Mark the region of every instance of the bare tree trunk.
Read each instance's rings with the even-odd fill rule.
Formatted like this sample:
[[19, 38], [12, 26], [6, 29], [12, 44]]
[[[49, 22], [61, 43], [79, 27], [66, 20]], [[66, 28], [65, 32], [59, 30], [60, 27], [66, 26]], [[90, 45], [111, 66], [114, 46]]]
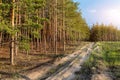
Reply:
[[[14, 35], [12, 35], [11, 39], [11, 43], [10, 47], [11, 45], [10, 52], [10, 59], [11, 65], [14, 65], [14, 45], [15, 47], [14, 42]], [[12, 6], [11, 13], [11, 21], [13, 29], [14, 29], [14, 6]], [[14, 1], [16, 0], [12, 0], [12, 3], [16, 2]]]
[[[39, 47], [40, 44], [39, 43], [39, 38], [37, 38], [36, 41], [36, 48], [38, 52], [39, 50], [40, 45]], [[38, 18], [39, 16], [39, 10], [40, 9], [36, 10], [36, 14]], [[39, 21], [37, 19], [37, 24], [39, 24]], [[40, 32], [38, 31], [40, 30], [36, 29], [37, 32]]]
[[[15, 45], [15, 55], [17, 55], [18, 54], [18, 45], [17, 44], [18, 44], [17, 37], [18, 37], [18, 33], [16, 32], [16, 34], [15, 34], [15, 44], [14, 44]], [[16, 22], [16, 28], [18, 24], [18, 4], [17, 4], [17, 10], [16, 11], [17, 11], [17, 13], [16, 13], [16, 21], [15, 22]], [[17, 2], [18, 3], [18, 2]]]
[[55, 48], [55, 52], [57, 55], [57, 0], [55, 0], [55, 4], [54, 9], [55, 9], [54, 14], [55, 15], [54, 20], [55, 18], [54, 23], [55, 21], [54, 25], [56, 25], [54, 27], [55, 31], [54, 29], [55, 33], [54, 36]]
[[[47, 48], [46, 35], [46, 31], [47, 31], [45, 22], [43, 22], [44, 27], [43, 31], [43, 35], [44, 45], [44, 50], [47, 55]], [[45, 11], [44, 13], [45, 8], [43, 7], [42, 13], [42, 17], [45, 18]]]
[[62, 18], [63, 16], [63, 22], [62, 20], [63, 28], [63, 49], [65, 52], [66, 47], [65, 44], [66, 46], [65, 35], [65, 15], [64, 6], [65, 8], [64, 4], [65, 4], [64, 0], [62, 0], [63, 2], [63, 7], [62, 8], [63, 14]]
[[0, 32], [0, 46], [2, 46], [2, 32]]

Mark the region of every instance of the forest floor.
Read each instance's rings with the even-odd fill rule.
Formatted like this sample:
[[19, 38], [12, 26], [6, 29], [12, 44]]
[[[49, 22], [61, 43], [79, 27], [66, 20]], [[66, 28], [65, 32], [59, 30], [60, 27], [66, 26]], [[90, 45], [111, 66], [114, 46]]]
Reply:
[[[70, 44], [66, 45], [66, 51], [64, 52], [61, 51], [60, 53], [56, 55], [52, 53], [46, 54], [34, 53], [30, 53], [28, 56], [24, 53], [20, 53], [16, 56], [15, 57], [15, 64], [14, 66], [10, 65], [9, 56], [9, 49], [5, 47], [0, 47], [0, 79], [4, 80], [7, 79], [18, 80], [20, 77], [20, 80], [23, 79], [27, 80], [31, 80], [31, 74], [33, 79], [34, 79], [34, 78], [42, 76], [43, 75], [37, 73], [48, 71], [50, 67], [49, 66], [54, 63], [56, 64], [53, 66], [57, 66], [58, 67], [62, 65], [63, 63], [64, 62], [60, 62], [60, 60], [67, 56], [72, 55], [70, 54], [78, 50], [83, 46], [89, 43], [87, 42], [81, 42], [76, 44], [74, 43], [75, 44]], [[35, 75], [32, 74], [36, 73], [35, 74]], [[59, 62], [60, 64], [57, 63]], [[48, 67], [45, 67], [46, 66]], [[39, 75], [36, 75], [37, 74]]]

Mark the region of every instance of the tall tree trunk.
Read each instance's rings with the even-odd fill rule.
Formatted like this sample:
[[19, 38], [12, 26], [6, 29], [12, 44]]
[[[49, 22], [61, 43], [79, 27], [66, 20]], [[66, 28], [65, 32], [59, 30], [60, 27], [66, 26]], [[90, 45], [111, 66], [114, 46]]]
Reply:
[[[46, 24], [47, 23], [43, 22], [44, 29], [43, 30], [43, 34], [44, 46], [44, 50], [47, 55], [47, 48], [46, 35], [47, 29], [46, 28]], [[43, 7], [42, 13], [42, 17], [45, 18], [45, 8]]]
[[[11, 43], [10, 47], [11, 45], [10, 52], [10, 59], [11, 65], [14, 65], [14, 35], [12, 35], [11, 39]], [[14, 4], [11, 9], [11, 21], [13, 29], [14, 29]], [[15, 1], [16, 0], [12, 0], [13, 5]]]
[[65, 48], [66, 43], [65, 38], [65, 13], [64, 6], [65, 8], [64, 4], [65, 4], [64, 0], [62, 0], [63, 5], [62, 8], [62, 13], [63, 11], [62, 15], [63, 21], [62, 20], [63, 30], [63, 48], [64, 52], [65, 50], [66, 46]]
[[[40, 46], [39, 42], [39, 38], [37, 38], [36, 41], [36, 50], [39, 51], [39, 46], [40, 48], [39, 44]], [[39, 9], [37, 9], [36, 12], [36, 16], [39, 17]], [[38, 18], [36, 22], [38, 25], [39, 23]], [[37, 32], [39, 32], [39, 29], [36, 29]]]
[[55, 31], [54, 35], [54, 38], [55, 50], [56, 55], [57, 53], [57, 0], [55, 0], [54, 11], [54, 16], [55, 14], [54, 19], [54, 33]]
[[[18, 36], [18, 33], [16, 31], [15, 38], [15, 55], [19, 54], [18, 53], [18, 44], [17, 46], [18, 42], [17, 40]], [[17, 10], [16, 17], [16, 21], [15, 19], [16, 24], [16, 28], [18, 24], [18, 1], [17, 3], [17, 8], [16, 12]]]

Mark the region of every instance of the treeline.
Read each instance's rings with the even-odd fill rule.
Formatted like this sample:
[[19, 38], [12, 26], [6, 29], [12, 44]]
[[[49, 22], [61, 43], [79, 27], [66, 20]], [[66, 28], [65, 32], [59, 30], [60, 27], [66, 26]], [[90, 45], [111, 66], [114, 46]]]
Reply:
[[111, 24], [111, 25], [97, 24], [93, 25], [93, 26], [91, 30], [90, 40], [93, 41], [120, 41], [120, 30], [116, 28], [116, 27]]
[[52, 51], [57, 54], [58, 52], [58, 48], [61, 48], [64, 52], [65, 50], [67, 42], [68, 43], [76, 41], [84, 40], [88, 40], [90, 34], [89, 29], [84, 19], [82, 18], [81, 13], [82, 12], [78, 11], [78, 3], [71, 0], [0, 0], [0, 45], [3, 46], [3, 44], [9, 44], [11, 64], [14, 64], [14, 56], [18, 54], [19, 52], [17, 51], [26, 51], [27, 55], [30, 52], [35, 51], [43, 53], [47, 53], [48, 51]]

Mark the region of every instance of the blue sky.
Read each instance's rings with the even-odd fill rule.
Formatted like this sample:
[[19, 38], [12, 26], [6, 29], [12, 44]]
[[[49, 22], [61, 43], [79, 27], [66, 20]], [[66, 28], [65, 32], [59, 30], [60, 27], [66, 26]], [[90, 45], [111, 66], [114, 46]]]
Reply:
[[120, 0], [73, 0], [78, 2], [80, 3], [79, 8], [80, 10], [81, 8], [82, 15], [86, 20], [90, 27], [92, 24], [98, 23], [111, 24], [112, 24], [118, 27], [119, 29], [120, 27]]

